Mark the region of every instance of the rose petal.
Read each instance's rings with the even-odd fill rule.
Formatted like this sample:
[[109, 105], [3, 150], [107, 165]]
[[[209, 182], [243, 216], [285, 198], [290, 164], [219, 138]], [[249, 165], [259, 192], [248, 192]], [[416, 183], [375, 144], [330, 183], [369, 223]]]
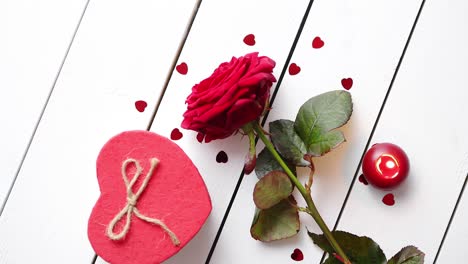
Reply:
[[213, 72], [211, 76], [192, 87], [192, 93], [186, 98], [187, 110], [183, 115], [184, 119], [181, 125], [184, 128], [191, 129], [199, 132], [205, 134], [205, 143], [213, 140], [227, 137], [237, 132], [242, 125], [257, 119], [263, 114], [270, 96], [270, 89], [272, 85], [276, 80], [272, 73], [276, 63], [271, 59], [265, 56], [259, 56], [257, 51], [238, 58], [232, 57], [231, 62], [223, 62]]
[[267, 80], [271, 82], [276, 82], [276, 78], [274, 78], [274, 76], [269, 73], [258, 73], [247, 77], [245, 77], [239, 80], [238, 85], [241, 86], [253, 86], [257, 85], [262, 82], [266, 80]]
[[236, 102], [227, 113], [227, 117], [226, 124], [232, 129], [237, 129], [246, 124], [257, 119], [259, 117], [263, 110], [259, 103], [254, 100], [246, 99], [241, 99]]

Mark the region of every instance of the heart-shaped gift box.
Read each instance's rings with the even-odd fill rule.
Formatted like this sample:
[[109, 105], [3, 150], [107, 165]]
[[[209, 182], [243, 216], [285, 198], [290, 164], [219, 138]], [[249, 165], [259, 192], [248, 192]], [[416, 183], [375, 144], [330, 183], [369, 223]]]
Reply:
[[92, 211], [88, 224], [88, 236], [93, 248], [100, 257], [113, 264], [149, 264], [160, 263], [175, 254], [191, 240], [200, 229], [206, 220], [211, 210], [211, 201], [205, 184], [197, 169], [190, 159], [181, 148], [169, 139], [148, 131], [126, 131], [112, 138], [104, 145], [97, 159], [97, 175], [101, 193], [99, 198]]

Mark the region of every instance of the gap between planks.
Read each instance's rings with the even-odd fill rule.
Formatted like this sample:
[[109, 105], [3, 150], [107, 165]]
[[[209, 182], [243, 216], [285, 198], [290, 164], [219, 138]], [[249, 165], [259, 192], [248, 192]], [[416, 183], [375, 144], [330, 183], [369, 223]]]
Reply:
[[[272, 106], [274, 102], [276, 95], [277, 94], [287, 70], [292, 57], [303, 30], [313, 4], [315, 0], [310, 0], [300, 24], [297, 32], [289, 52], [286, 60], [283, 67], [276, 86], [272, 94], [270, 102], [270, 106]], [[209, 264], [218, 242], [228, 217], [231, 209], [240, 187], [244, 178], [244, 171], [241, 171], [239, 179], [236, 185], [222, 220], [219, 228], [209, 252], [205, 264]], [[268, 117], [269, 112], [267, 112], [263, 118], [261, 122], [261, 126], [264, 126]], [[255, 140], [256, 144], [258, 141], [258, 136]]]
[[69, 44], [67, 48], [63, 59], [60, 65], [57, 73], [55, 77], [51, 88], [44, 104], [43, 108], [42, 108], [38, 119], [35, 125], [33, 130], [29, 141], [24, 152], [17, 170], [14, 176], [13, 180], [7, 193], [4, 201], [0, 208], [0, 218], [6, 205], [12, 192], [18, 176], [20, 172], [30, 147], [34, 139], [36, 132], [41, 121], [50, 99], [52, 95], [61, 72], [73, 43], [86, 11], [89, 4], [90, 0], [87, 0], [83, 10], [73, 34]]
[[[159, 96], [159, 98], [154, 108], [153, 113], [150, 118], [148, 125], [145, 130], [149, 131], [150, 130], [159, 108], [170, 81], [178, 60], [179, 60], [181, 54], [191, 30], [201, 4], [203, 0], [198, 0], [195, 4], [191, 16], [190, 14], [190, 19], [185, 30], [179, 45], [177, 48], [176, 54], [167, 74], [166, 79], [164, 82], [163, 87]], [[92, 258], [91, 264], [95, 264], [98, 259], [98, 255], [94, 254], [93, 260]]]
[[442, 249], [446, 238], [449, 231], [454, 218], [455, 218], [456, 213], [460, 202], [463, 196], [468, 180], [468, 173], [465, 178], [465, 180], [463, 184], [459, 195], [453, 210], [451, 216], [449, 220], [445, 231], [435, 257], [433, 264], [435, 264], [437, 261], [440, 253]]
[[[158, 101], [157, 101], [151, 117], [147, 126], [146, 129], [148, 131], [151, 129], [152, 125], [162, 101], [166, 91], [175, 69], [177, 63], [179, 59], [194, 22], [202, 2], [202, 0], [198, 0], [196, 3], [190, 16], [190, 19], [185, 30], [171, 65], [170, 67], [161, 91], [159, 97]], [[95, 264], [99, 257], [95, 254], [90, 264]]]
[[185, 31], [183, 35], [182, 39], [176, 52], [176, 55], [171, 65], [167, 76], [162, 89], [158, 100], [155, 106], [152, 116], [146, 129], [148, 132], [151, 128], [159, 108], [161, 104], [166, 91], [175, 69], [177, 63], [179, 59], [188, 37], [200, 7], [203, 0], [198, 0], [195, 5]]
[[[373, 138], [376, 129], [378, 125], [379, 121], [384, 109], [399, 71], [405, 56], [418, 22], [426, 1], [427, 0], [422, 0], [421, 4], [409, 34], [401, 55], [396, 68], [389, 85], [387, 92], [385, 96], [371, 132], [359, 162], [348, 190], [337, 218], [334, 226], [333, 231], [337, 228], [340, 221], [348, 200], [353, 188], [360, 170], [362, 164], [363, 158]], [[324, 261], [326, 254], [327, 253], [323, 253], [320, 263]]]

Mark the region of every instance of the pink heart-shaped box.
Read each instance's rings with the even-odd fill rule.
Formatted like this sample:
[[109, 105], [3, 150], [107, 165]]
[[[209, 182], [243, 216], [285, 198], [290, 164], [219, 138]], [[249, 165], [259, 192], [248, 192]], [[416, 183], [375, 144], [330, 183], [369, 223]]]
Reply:
[[[113, 264], [131, 264], [160, 263], [176, 253], [191, 240], [200, 229], [206, 220], [212, 208], [210, 198], [206, 187], [196, 167], [182, 149], [170, 140], [154, 133], [146, 131], [128, 131], [111, 138], [103, 147], [97, 159], [97, 175], [101, 194], [91, 214], [88, 224], [88, 236], [93, 248], [100, 257]], [[169, 235], [160, 226], [144, 221], [132, 214], [129, 230], [123, 239], [115, 241], [110, 239], [106, 234], [106, 230], [111, 221], [127, 204], [127, 193], [121, 170], [123, 162], [130, 158], [137, 160], [141, 166], [143, 170], [132, 189], [135, 194], [150, 169], [150, 160], [155, 157], [160, 161], [146, 187], [136, 203], [136, 207], [141, 214], [151, 218], [162, 220], [167, 227], [176, 235], [180, 242], [178, 246], [174, 245]], [[130, 181], [137, 171], [134, 163], [126, 169]], [[126, 221], [124, 216], [118, 223], [114, 229], [115, 233], [121, 231]]]

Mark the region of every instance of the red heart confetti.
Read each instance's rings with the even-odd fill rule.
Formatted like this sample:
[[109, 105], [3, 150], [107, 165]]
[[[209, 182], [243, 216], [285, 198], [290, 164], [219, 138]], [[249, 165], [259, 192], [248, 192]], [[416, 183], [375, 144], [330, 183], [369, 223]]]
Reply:
[[316, 49], [319, 49], [323, 47], [324, 46], [324, 42], [321, 38], [317, 36], [317, 37], [314, 38], [312, 42], [312, 47]]
[[256, 43], [255, 39], [255, 35], [253, 34], [249, 34], [245, 36], [243, 40], [244, 43], [249, 46], [254, 46]]
[[349, 90], [353, 85], [353, 79], [351, 78], [345, 78], [341, 80], [341, 83], [344, 89]]
[[216, 161], [219, 163], [227, 163], [228, 161], [228, 157], [226, 153], [227, 152], [221, 151], [217, 154], [216, 159]]
[[205, 136], [203, 133], [199, 132], [196, 137], [198, 142], [201, 143], [202, 143]]
[[292, 63], [289, 67], [289, 69], [288, 70], [290, 75], [294, 75], [298, 74], [301, 70], [301, 69], [296, 63]]
[[[195, 235], [205, 222], [212, 208], [208, 192], [203, 180], [194, 164], [181, 148], [169, 139], [148, 131], [126, 131], [110, 139], [101, 150], [97, 159], [97, 177], [100, 189], [100, 196], [93, 209], [88, 222], [88, 237], [95, 252], [109, 263], [146, 264], [161, 263], [182, 249]], [[130, 221], [127, 227], [126, 217], [117, 218], [125, 210], [130, 213]], [[126, 188], [131, 188], [131, 196], [133, 207], [129, 207], [129, 195]], [[141, 218], [138, 214], [150, 218], [154, 223]], [[137, 215], [134, 210], [127, 211], [131, 208], [139, 210]], [[158, 219], [163, 224], [155, 224]], [[119, 236], [110, 238], [109, 234]], [[172, 238], [176, 236], [176, 243]]]
[[296, 248], [291, 255], [291, 259], [295, 260], [296, 261], [302, 261], [304, 258], [302, 251], [300, 249]]
[[142, 112], [144, 112], [147, 106], [147, 103], [145, 101], [141, 100], [135, 102], [135, 106], [137, 110], [137, 111]]
[[182, 138], [183, 136], [183, 135], [178, 128], [174, 128], [171, 133], [170, 138], [173, 140], [178, 140]]
[[368, 185], [368, 182], [362, 173], [359, 177], [359, 181], [365, 185]]
[[183, 75], [186, 75], [188, 72], [188, 65], [184, 62], [183, 62], [176, 66], [177, 73], [178, 72]]
[[395, 204], [394, 195], [392, 193], [388, 193], [390, 194], [386, 194], [383, 198], [382, 201], [385, 205], [389, 206], [393, 206]]

